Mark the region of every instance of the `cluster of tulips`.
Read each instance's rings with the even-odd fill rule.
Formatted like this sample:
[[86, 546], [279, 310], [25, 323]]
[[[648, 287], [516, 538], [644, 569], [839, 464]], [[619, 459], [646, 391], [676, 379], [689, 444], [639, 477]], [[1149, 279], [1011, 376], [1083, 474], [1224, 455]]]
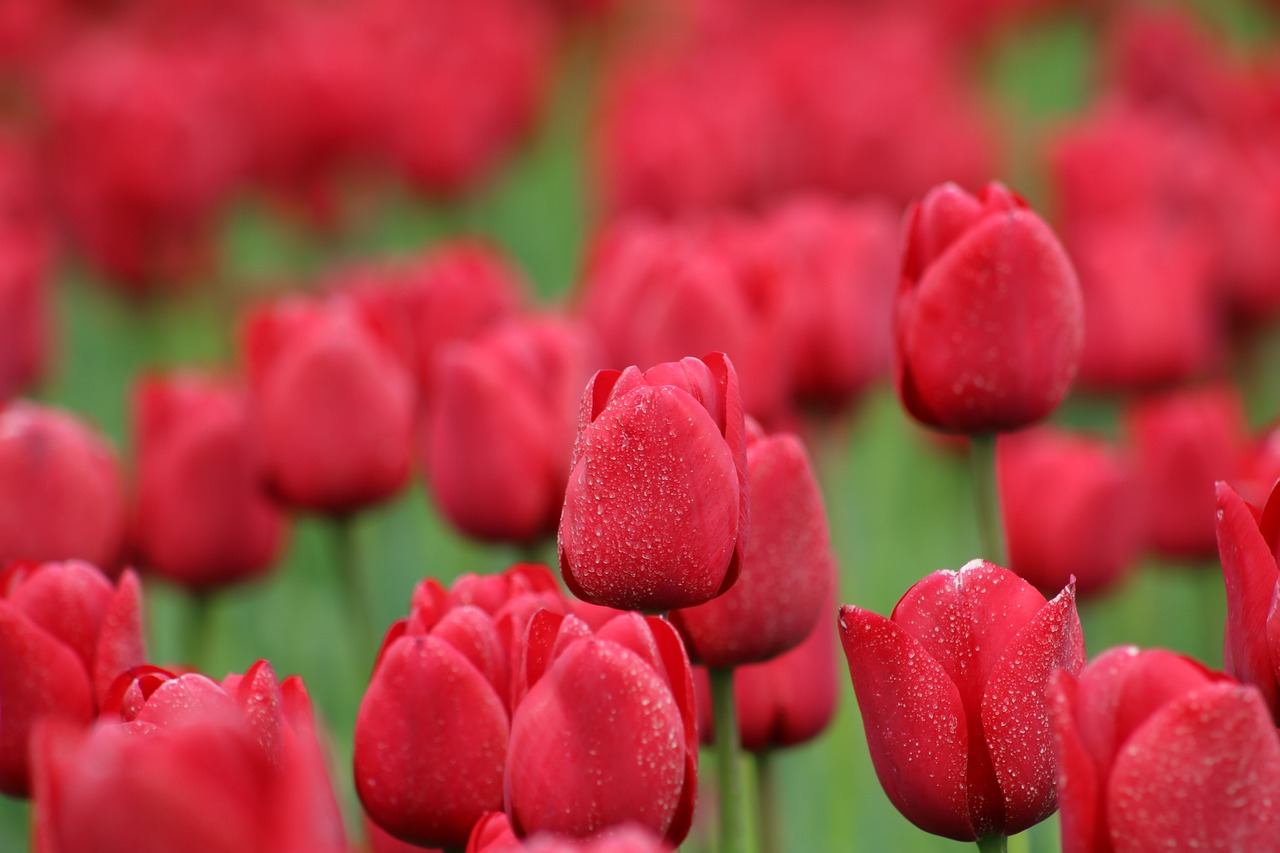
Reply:
[[[0, 19], [0, 457], [0, 794], [29, 802], [27, 836], [35, 853], [407, 853], [659, 853], [679, 848], [782, 853], [771, 757], [829, 731], [842, 683], [852, 686], [871, 764], [888, 802], [919, 830], [995, 852], [1052, 815], [1065, 853], [1280, 849], [1280, 429], [1251, 427], [1247, 411], [1259, 377], [1280, 293], [1280, 62], [1233, 53], [1182, 11], [1029, 0], [662, 0], [411, 0], [185, 3], [52, 0]], [[235, 365], [142, 371], [133, 380], [128, 455], [79, 413], [39, 398], [55, 359], [54, 280], [76, 262], [128, 297], [139, 319], [183, 284], [220, 288], [218, 223], [248, 196], [270, 197], [322, 243], [342, 243], [403, 185], [445, 207], [492, 190], [504, 161], [538, 125], [555, 69], [586, 57], [602, 71], [585, 146], [599, 218], [581, 253], [575, 294], [561, 306], [538, 305], [521, 264], [492, 238], [452, 235], [397, 259], [328, 252], [310, 291], [251, 297], [214, 323], [234, 342]], [[829, 523], [830, 481], [859, 406], [890, 380], [924, 455], [941, 465], [968, 454], [981, 557], [923, 576], [912, 567], [889, 616], [865, 605]], [[1068, 14], [1106, 40], [1099, 98], [1039, 150], [1056, 207], [1044, 218], [1001, 181], [1001, 136], [966, 68], [1009, 29], [1036, 15]], [[366, 682], [332, 688], [324, 671], [287, 674], [264, 648], [227, 675], [207, 668], [207, 608], [253, 583], [274, 584], [294, 527], [329, 527], [345, 626]], [[1169, 649], [1091, 646], [1076, 600], [1121, 590], [1144, 554], [1199, 566], [1226, 604], [1221, 670]], [[420, 571], [399, 620], [379, 624], [355, 527], [417, 482], [448, 527], [502, 562], [492, 572]], [[148, 635], [155, 588], [190, 594], [185, 660], [159, 658]], [[1079, 385], [1110, 421], [1107, 436], [1070, 427], [1060, 407]], [[348, 732], [332, 732], [317, 684], [360, 698]], [[931, 519], [903, 509], [914, 536], [928, 537]]]

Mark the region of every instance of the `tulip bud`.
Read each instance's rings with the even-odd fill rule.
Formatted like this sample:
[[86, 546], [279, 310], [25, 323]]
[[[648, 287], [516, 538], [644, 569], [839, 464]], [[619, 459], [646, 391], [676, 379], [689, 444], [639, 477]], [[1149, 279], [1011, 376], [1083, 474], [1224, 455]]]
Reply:
[[1066, 254], [1049, 227], [1033, 213], [1022, 199], [997, 183], [986, 186], [975, 198], [951, 183], [936, 188], [909, 210], [895, 320], [895, 384], [904, 406], [919, 422], [953, 432], [992, 432], [1019, 428], [1045, 418], [1065, 397], [1079, 364], [1083, 339], [1082, 301], [1076, 275]]
[[126, 523], [122, 478], [116, 455], [107, 443], [73, 416], [59, 410], [19, 401], [0, 407], [0, 504], [6, 508], [0, 515], [0, 562], [17, 559], [43, 561], [82, 559], [108, 571], [117, 570], [123, 546]]
[[840, 610], [840, 630], [875, 769], [887, 796], [906, 818], [925, 831], [963, 841], [1017, 833], [1048, 817], [1056, 809], [1055, 776], [1044, 688], [1053, 669], [1079, 672], [1086, 654], [1071, 585], [1049, 602], [1014, 573], [984, 561], [973, 561], [957, 572], [938, 571], [914, 585], [898, 603], [889, 619], [847, 604]]
[[724, 354], [712, 353], [701, 360], [694, 358], [659, 365], [642, 373], [637, 367], [596, 373], [584, 394], [573, 462], [559, 528], [560, 567], [567, 585], [580, 599], [620, 609], [661, 611], [704, 603], [728, 589], [736, 580], [748, 531], [748, 499], [744, 423], [736, 372]]
[[430, 490], [441, 511], [463, 532], [478, 538], [521, 543], [534, 541], [555, 531], [563, 501], [576, 424], [576, 404], [593, 365], [586, 336], [569, 323], [548, 318], [508, 323], [468, 344], [455, 344], [445, 349], [437, 366], [436, 392], [428, 423], [425, 460]]
[[361, 317], [351, 302], [336, 299], [326, 302], [291, 301], [259, 308], [249, 318], [243, 334], [252, 386], [252, 404], [267, 477], [276, 494], [287, 503], [325, 513], [344, 514], [391, 496], [405, 484], [409, 469], [415, 401], [411, 376], [392, 345]]
[[73, 561], [64, 563], [12, 563], [0, 576], [0, 699], [0, 791], [13, 796], [26, 796], [29, 784], [28, 745], [33, 725], [46, 716], [63, 718], [80, 723], [89, 723], [119, 673], [144, 661], [140, 590], [136, 575], [127, 570], [115, 588], [101, 572], [86, 563]]
[[748, 480], [754, 519], [746, 547], [742, 572], [732, 589], [704, 604], [671, 612], [671, 620], [685, 640], [692, 659], [709, 667], [729, 667], [768, 660], [798, 645], [813, 630], [834, 582], [836, 564], [820, 490], [801, 441], [792, 434], [765, 436], [754, 421], [748, 420], [747, 445]]
[[529, 687], [513, 714], [505, 783], [506, 806], [517, 834], [554, 833], [583, 838], [626, 823], [640, 824], [674, 846], [684, 839], [690, 827], [697, 776], [697, 738], [692, 679], [689, 664], [677, 634], [665, 621], [632, 613], [619, 615], [593, 634], [582, 620], [542, 611], [529, 623], [527, 655], [518, 679]]
[[285, 531], [283, 511], [269, 499], [263, 484], [260, 453], [249, 418], [247, 397], [238, 389], [196, 376], [144, 380], [135, 393], [135, 436], [138, 469], [133, 539], [145, 564], [158, 573], [198, 591], [244, 579], [269, 569], [279, 551]]
[[1280, 833], [1280, 817], [1273, 806], [1280, 798], [1280, 742], [1262, 699], [1254, 688], [1241, 686], [1187, 658], [1165, 651], [1120, 647], [1101, 654], [1077, 678], [1064, 671], [1055, 672], [1049, 681], [1049, 706], [1058, 765], [1063, 852], [1074, 853], [1209, 849], [1275, 851]]
[[1067, 585], [1074, 576], [1080, 594], [1096, 592], [1118, 582], [1134, 565], [1143, 544], [1143, 514], [1136, 474], [1130, 461], [1098, 439], [1043, 427], [1000, 437], [997, 450], [997, 475], [1011, 570], [1046, 594]]

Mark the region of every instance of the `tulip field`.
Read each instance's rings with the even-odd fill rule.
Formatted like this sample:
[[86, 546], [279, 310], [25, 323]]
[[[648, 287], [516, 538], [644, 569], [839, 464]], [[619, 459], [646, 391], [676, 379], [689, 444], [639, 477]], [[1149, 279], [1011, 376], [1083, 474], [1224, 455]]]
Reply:
[[1260, 0], [46, 0], [0, 16], [0, 853], [409, 853], [789, 853], [793, 851], [1280, 852], [1280, 386], [1271, 367], [1280, 357], [1280, 3]]

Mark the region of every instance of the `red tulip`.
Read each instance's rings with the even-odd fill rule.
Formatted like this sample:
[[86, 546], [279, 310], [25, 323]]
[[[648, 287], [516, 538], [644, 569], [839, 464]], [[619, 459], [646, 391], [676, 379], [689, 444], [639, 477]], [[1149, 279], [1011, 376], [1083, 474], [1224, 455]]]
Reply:
[[1055, 672], [1049, 683], [1049, 703], [1058, 765], [1063, 853], [1137, 853], [1154, 849], [1280, 851], [1280, 817], [1273, 806], [1280, 794], [1280, 743], [1263, 701], [1255, 689], [1235, 683], [1189, 659], [1170, 652], [1122, 647], [1101, 654], [1076, 678], [1064, 671]]
[[16, 559], [43, 561], [82, 559], [112, 572], [118, 569], [126, 527], [125, 496], [119, 464], [111, 446], [68, 412], [19, 401], [0, 407], [0, 507], [0, 562]]
[[1019, 428], [1043, 419], [1064, 399], [1079, 365], [1083, 338], [1082, 301], [1075, 271], [1054, 234], [1019, 197], [997, 183], [986, 186], [975, 198], [951, 183], [934, 189], [908, 212], [902, 272], [895, 317], [895, 383], [904, 406], [919, 422], [953, 432], [992, 432]]
[[635, 824], [609, 828], [587, 840], [549, 834], [539, 834], [522, 842], [515, 834], [506, 815], [501, 813], [490, 813], [478, 824], [466, 848], [466, 853], [665, 853], [673, 848], [646, 829]]
[[446, 517], [464, 533], [483, 539], [526, 543], [554, 533], [563, 502], [576, 425], [576, 404], [595, 363], [585, 332], [568, 322], [550, 318], [508, 322], [468, 344], [454, 344], [444, 349], [438, 364], [435, 399], [428, 419], [425, 461], [431, 493]]
[[36, 796], [35, 828], [36, 850], [52, 853], [159, 853], [192, 847], [211, 853], [269, 850], [287, 853], [340, 853], [346, 849], [337, 803], [331, 789], [306, 690], [295, 676], [279, 683], [269, 665], [261, 660], [242, 676], [230, 676], [222, 685], [197, 673], [175, 676], [154, 668], [122, 677], [115, 690], [130, 699], [85, 732], [63, 725], [43, 725], [33, 746]]
[[736, 580], [747, 535], [748, 498], [744, 424], [736, 372], [724, 354], [712, 353], [701, 360], [694, 358], [659, 365], [642, 373], [637, 367], [596, 373], [583, 396], [579, 430], [559, 531], [560, 566], [567, 585], [580, 599], [621, 609], [660, 611], [700, 604], [726, 591]]
[[48, 316], [49, 256], [44, 246], [34, 243], [29, 239], [0, 233], [0, 403], [35, 384], [43, 375], [48, 354], [49, 320]]
[[1280, 580], [1276, 554], [1280, 546], [1280, 492], [1273, 489], [1262, 511], [1247, 503], [1227, 483], [1219, 482], [1216, 487], [1218, 544], [1226, 588], [1227, 618], [1223, 657], [1226, 670], [1243, 683], [1255, 686], [1276, 720], [1280, 722], [1280, 609], [1276, 604]]
[[1136, 474], [1130, 460], [1098, 439], [1043, 427], [1021, 433], [1004, 435], [998, 443], [997, 474], [1011, 569], [1043, 592], [1064, 588], [1074, 576], [1080, 594], [1095, 592], [1118, 582], [1135, 564], [1144, 540], [1143, 514]]
[[43, 717], [60, 717], [79, 723], [89, 722], [118, 674], [144, 660], [140, 591], [137, 577], [127, 570], [116, 587], [98, 570], [84, 562], [59, 563], [12, 563], [0, 576], [0, 732], [0, 791], [13, 796], [26, 796], [29, 784], [28, 743], [34, 725]]
[[792, 434], [766, 436], [753, 421], [748, 421], [747, 446], [748, 480], [754, 519], [745, 550], [742, 572], [732, 589], [704, 604], [671, 612], [671, 621], [681, 633], [692, 659], [709, 667], [729, 667], [768, 660], [798, 645], [811, 633], [827, 601], [837, 569], [821, 494], [803, 444]]
[[245, 579], [268, 569], [278, 555], [285, 531], [283, 511], [269, 499], [263, 484], [261, 454], [250, 422], [246, 395], [240, 389], [197, 376], [146, 379], [135, 391], [135, 440], [138, 466], [134, 540], [144, 562], [157, 573], [197, 590]]
[[1172, 558], [1208, 558], [1215, 554], [1216, 540], [1214, 525], [1214, 482], [1234, 479], [1244, 462], [1248, 442], [1242, 402], [1237, 392], [1228, 386], [1214, 386], [1200, 389], [1168, 393], [1132, 402], [1124, 416], [1135, 454], [1146, 513], [1147, 542], [1159, 553]]
[[889, 619], [848, 604], [840, 609], [840, 630], [876, 773], [888, 797], [903, 815], [926, 832], [966, 841], [1020, 832], [1052, 814], [1056, 807], [1055, 776], [1044, 688], [1054, 668], [1076, 674], [1085, 662], [1083, 640], [1071, 585], [1049, 602], [1014, 573], [984, 561], [972, 561], [958, 572], [938, 571], [910, 588]]
[[276, 494], [289, 504], [332, 514], [345, 514], [391, 496], [405, 484], [409, 470], [415, 402], [412, 380], [406, 365], [399, 359], [396, 346], [363, 318], [352, 302], [337, 298], [324, 302], [291, 301], [260, 307], [247, 319], [244, 340], [252, 386], [252, 404], [267, 477]]
[[517, 678], [529, 686], [513, 715], [505, 781], [507, 811], [517, 834], [556, 833], [577, 837], [589, 837], [607, 828], [634, 822], [674, 845], [682, 841], [690, 828], [697, 775], [697, 738], [692, 679], [688, 661], [676, 632], [663, 620], [631, 613], [618, 615], [594, 633], [579, 618], [542, 611], [529, 624], [527, 653]]
[[519, 564], [499, 576], [462, 576], [449, 591], [432, 579], [423, 580], [414, 593], [409, 616], [396, 622], [387, 634], [357, 718], [354, 753], [356, 789], [372, 821], [397, 838], [425, 846], [462, 847], [480, 816], [503, 806], [503, 778], [513, 694], [512, 673], [529, 618], [544, 607], [567, 613], [568, 604], [548, 568]]

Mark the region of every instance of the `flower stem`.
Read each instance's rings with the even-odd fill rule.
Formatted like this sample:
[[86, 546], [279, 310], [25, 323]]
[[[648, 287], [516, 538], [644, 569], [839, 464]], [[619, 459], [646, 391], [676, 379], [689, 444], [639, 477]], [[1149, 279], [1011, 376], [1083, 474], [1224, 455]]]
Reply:
[[993, 835], [978, 839], [977, 843], [980, 853], [1007, 853], [1007, 837], [1003, 835]]
[[184, 651], [188, 664], [204, 672], [208, 667], [208, 651], [210, 647], [212, 622], [211, 617], [212, 602], [209, 592], [199, 591], [191, 593], [190, 600], [191, 607], [186, 622]]
[[784, 849], [781, 831], [780, 810], [780, 800], [774, 754], [773, 750], [765, 750], [755, 754], [758, 795], [759, 848], [761, 853], [781, 853]]
[[339, 582], [344, 599], [344, 608], [350, 618], [355, 636], [355, 646], [364, 664], [364, 659], [377, 642], [373, 634], [372, 620], [367, 599], [361, 581], [358, 548], [356, 538], [356, 521], [353, 515], [335, 516], [329, 525], [333, 535], [333, 554]]
[[739, 743], [734, 701], [733, 668], [711, 668], [710, 675], [715, 727], [715, 741], [720, 792], [720, 853], [745, 853], [745, 834], [743, 830], [743, 786], [739, 756]]
[[976, 511], [983, 557], [987, 560], [1003, 567], [1007, 567], [1007, 560], [996, 476], [996, 453], [997, 433], [984, 433], [970, 436], [970, 452]]

